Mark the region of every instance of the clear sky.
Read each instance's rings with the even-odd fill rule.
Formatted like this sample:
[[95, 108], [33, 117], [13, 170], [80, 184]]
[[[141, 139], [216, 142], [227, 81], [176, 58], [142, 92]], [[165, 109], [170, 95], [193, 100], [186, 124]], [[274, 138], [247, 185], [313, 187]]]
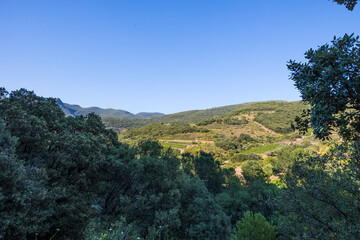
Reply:
[[345, 33], [360, 34], [360, 5], [352, 12], [328, 0], [259, 0], [255, 1], [229, 0], [132, 0], [100, 1], [91, 0], [31, 1], [4, 0], [0, 2], [0, 85], [11, 91], [24, 87], [44, 97], [59, 97], [65, 102], [86, 107], [94, 106], [127, 110], [136, 113], [141, 111], [171, 113], [188, 110], [208, 108], [254, 101], [273, 100], [300, 100], [299, 93], [288, 78], [289, 74], [285, 64], [289, 59], [302, 60], [305, 51], [331, 41], [335, 35], [340, 37]]

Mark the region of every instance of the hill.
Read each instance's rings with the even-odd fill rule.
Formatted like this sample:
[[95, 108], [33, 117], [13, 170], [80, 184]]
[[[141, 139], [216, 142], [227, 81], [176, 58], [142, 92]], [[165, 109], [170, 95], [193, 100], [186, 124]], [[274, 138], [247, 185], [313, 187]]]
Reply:
[[[262, 102], [242, 104], [230, 111], [226, 107], [214, 110], [192, 111], [147, 119], [127, 119], [130, 127], [133, 120], [146, 125], [139, 127], [127, 129], [118, 135], [120, 142], [125, 142], [136, 146], [145, 139], [158, 142], [165, 148], [169, 147], [178, 152], [198, 156], [201, 152], [210, 153], [220, 163], [222, 168], [235, 171], [237, 176], [242, 176], [243, 166], [251, 161], [256, 161], [275, 183], [289, 168], [295, 159], [291, 157], [293, 152], [300, 152], [312, 154], [322, 154], [328, 151], [331, 142], [321, 142], [315, 138], [310, 131], [304, 136], [293, 130], [291, 125], [296, 117], [309, 107], [300, 101], [293, 102], [277, 101]], [[339, 139], [334, 135], [335, 142]], [[159, 122], [150, 122], [155, 120]], [[206, 116], [214, 116], [209, 118]]]
[[78, 105], [74, 105], [66, 103], [63, 103], [58, 97], [57, 102], [57, 103], [63, 111], [67, 116], [73, 116], [73, 117], [81, 115], [86, 115], [92, 112], [97, 114], [103, 118], [129, 118], [133, 119], [140, 118], [147, 118], [164, 115], [164, 114], [156, 112], [152, 113], [140, 112], [142, 113], [134, 114], [124, 110], [110, 109], [112, 108], [106, 109], [96, 107], [84, 108]]
[[103, 121], [107, 127], [111, 128], [119, 132], [123, 131], [125, 129], [136, 128], [147, 125], [153, 123], [195, 123], [205, 119], [208, 119], [216, 116], [220, 116], [242, 107], [244, 107], [253, 103], [243, 103], [245, 104], [240, 104], [218, 107], [202, 110], [194, 110], [182, 112], [166, 115], [149, 117], [148, 119], [141, 119], [117, 118], [113, 117], [109, 118], [103, 118]]
[[119, 140], [127, 142], [135, 142], [140, 139], [147, 138], [160, 141], [163, 146], [177, 149], [181, 152], [195, 153], [201, 151], [212, 153], [220, 160], [224, 162], [230, 160], [234, 162], [251, 158], [261, 159], [264, 157], [273, 155], [280, 149], [291, 144], [299, 145], [304, 144], [308, 147], [313, 147], [318, 144], [310, 134], [303, 136], [293, 130], [291, 126], [296, 116], [300, 115], [304, 109], [309, 107], [302, 102], [268, 101], [266, 102], [249, 103], [201, 111], [191, 111], [148, 119], [127, 119], [129, 124], [134, 120], [138, 122], [141, 120], [147, 125], [135, 128], [128, 129], [119, 135]]
[[[200, 125], [209, 122], [215, 121], [220, 118], [229, 120], [230, 119], [234, 119], [234, 116], [249, 112], [257, 112], [256, 117], [256, 121], [257, 121], [273, 130], [279, 130], [275, 128], [280, 128], [285, 127], [279, 132], [289, 131], [290, 125], [294, 118], [301, 113], [304, 107], [302, 102], [298, 101], [294, 102], [278, 101], [268, 101], [264, 102], [254, 102], [225, 106], [202, 110], [194, 110], [144, 119], [122, 118], [103, 118], [103, 121], [107, 127], [111, 128], [119, 132], [126, 130], [126, 129], [137, 128], [153, 123], [163, 123], [167, 124], [182, 123], [200, 123]], [[273, 110], [277, 112], [277, 114], [272, 114]]]

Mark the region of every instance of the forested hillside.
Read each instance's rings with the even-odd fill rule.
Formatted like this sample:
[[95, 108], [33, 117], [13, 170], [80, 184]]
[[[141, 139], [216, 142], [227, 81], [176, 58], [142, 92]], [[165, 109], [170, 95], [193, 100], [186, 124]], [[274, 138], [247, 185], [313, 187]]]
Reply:
[[301, 115], [309, 107], [301, 102], [268, 101], [270, 102], [249, 103], [225, 114], [201, 120], [195, 124], [177, 123], [153, 123], [137, 128], [132, 128], [119, 135], [119, 140], [131, 144], [135, 144], [139, 141], [146, 139], [153, 141], [158, 141], [164, 147], [170, 147], [178, 152], [178, 154], [190, 154], [194, 155], [204, 152], [212, 154], [224, 169], [234, 169], [237, 176], [242, 176], [242, 169], [249, 161], [256, 160], [270, 178], [276, 182], [283, 172], [287, 170], [293, 160], [279, 158], [278, 155], [284, 152], [300, 149], [311, 152], [316, 153], [324, 152], [331, 143], [329, 142], [320, 142], [311, 135], [310, 129], [304, 137], [291, 126], [295, 123], [295, 118]]
[[241, 104], [219, 107], [203, 110], [195, 110], [166, 115], [154, 117], [147, 119], [137, 119], [115, 118], [103, 118], [103, 122], [104, 122], [106, 126], [116, 131], [120, 132], [125, 129], [141, 127], [142, 126], [153, 123], [193, 123], [216, 116], [219, 116], [232, 111], [242, 106], [245, 106], [250, 103], [244, 103], [246, 104]]
[[[262, 112], [263, 116], [258, 116], [257, 120], [263, 122], [267, 121], [271, 122], [275, 120], [279, 125], [284, 126], [289, 130], [289, 124], [293, 121], [295, 116], [300, 114], [304, 107], [302, 102], [270, 101], [266, 102], [248, 103], [227, 106], [203, 110], [196, 110], [183, 112], [161, 116], [156, 117], [152, 117], [148, 119], [111, 118], [102, 118], [106, 126], [118, 132], [133, 128], [138, 128], [153, 123], [166, 123], [164, 124], [172, 123], [187, 123], [187, 124], [212, 121], [210, 120], [218, 117], [223, 118], [227, 118], [247, 112]], [[268, 120], [267, 111], [276, 111], [277, 113], [278, 119], [274, 119]], [[288, 122], [281, 122], [284, 118]]]

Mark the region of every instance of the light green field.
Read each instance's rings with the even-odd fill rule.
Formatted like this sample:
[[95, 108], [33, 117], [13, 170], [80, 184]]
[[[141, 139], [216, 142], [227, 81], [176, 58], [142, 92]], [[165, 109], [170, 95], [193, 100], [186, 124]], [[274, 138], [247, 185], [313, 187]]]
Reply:
[[186, 148], [188, 144], [179, 142], [161, 142], [160, 144], [165, 147], [181, 148]]
[[240, 152], [241, 153], [245, 154], [254, 153], [258, 153], [260, 154], [265, 153], [267, 152], [276, 150], [279, 146], [279, 144], [272, 144], [268, 145], [259, 147], [257, 147], [247, 150]]

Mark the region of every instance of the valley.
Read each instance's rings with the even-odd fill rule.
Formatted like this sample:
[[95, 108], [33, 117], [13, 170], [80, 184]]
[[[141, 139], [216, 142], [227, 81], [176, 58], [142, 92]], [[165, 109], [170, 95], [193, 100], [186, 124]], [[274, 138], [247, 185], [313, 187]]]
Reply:
[[[135, 145], [140, 140], [146, 139], [159, 142], [162, 147], [174, 149], [180, 158], [182, 154], [197, 155], [201, 152], [212, 154], [224, 169], [234, 169], [237, 175], [241, 176], [241, 167], [249, 161], [257, 161], [262, 168], [269, 176], [270, 181], [276, 179], [286, 170], [286, 166], [279, 166], [277, 156], [279, 152], [297, 149], [311, 153], [318, 153], [324, 150], [331, 142], [321, 142], [315, 139], [310, 130], [304, 135], [292, 129], [295, 117], [300, 115], [308, 107], [301, 102], [268, 101], [242, 104], [233, 109], [226, 107], [221, 111], [212, 111], [211, 115], [208, 110], [197, 111], [196, 121], [193, 121], [193, 111], [146, 119], [148, 123], [139, 127], [129, 127], [117, 125], [107, 125], [113, 129], [120, 126], [119, 133], [119, 141]], [[126, 121], [137, 121], [140, 119], [129, 119]], [[116, 123], [121, 124], [121, 119]], [[273, 171], [274, 165], [277, 170]], [[104, 122], [109, 124], [105, 118]]]

